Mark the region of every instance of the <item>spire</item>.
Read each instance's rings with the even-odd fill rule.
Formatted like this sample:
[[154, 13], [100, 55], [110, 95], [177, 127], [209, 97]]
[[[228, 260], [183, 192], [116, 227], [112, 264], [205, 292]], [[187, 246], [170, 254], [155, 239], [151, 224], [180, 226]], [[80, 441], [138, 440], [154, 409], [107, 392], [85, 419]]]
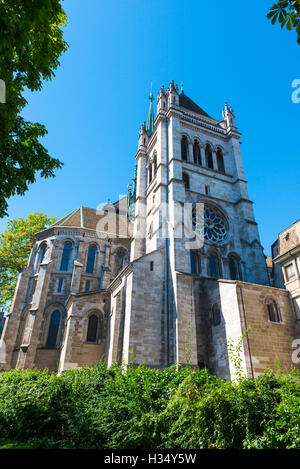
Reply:
[[151, 86], [151, 91], [149, 97], [150, 102], [150, 106], [148, 116], [147, 127], [146, 127], [149, 138], [153, 132], [154, 128], [154, 117], [153, 104], [154, 96], [153, 98], [152, 88], [152, 84]]

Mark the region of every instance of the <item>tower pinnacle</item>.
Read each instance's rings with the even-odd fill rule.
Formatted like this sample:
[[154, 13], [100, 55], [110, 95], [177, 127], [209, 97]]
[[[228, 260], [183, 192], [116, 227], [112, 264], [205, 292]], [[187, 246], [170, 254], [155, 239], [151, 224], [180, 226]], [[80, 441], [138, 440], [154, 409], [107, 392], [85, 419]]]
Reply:
[[153, 105], [154, 95], [153, 97], [152, 89], [149, 96], [150, 104], [150, 106], [148, 115], [147, 126], [146, 128], [149, 138], [153, 132], [154, 128], [154, 116]]

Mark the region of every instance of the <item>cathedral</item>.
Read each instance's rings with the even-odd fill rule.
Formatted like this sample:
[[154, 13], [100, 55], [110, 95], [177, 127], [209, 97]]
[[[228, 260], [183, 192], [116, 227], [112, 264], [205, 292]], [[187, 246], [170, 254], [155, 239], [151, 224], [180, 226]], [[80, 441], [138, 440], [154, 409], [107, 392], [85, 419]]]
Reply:
[[[299, 320], [289, 289], [285, 287], [279, 264], [267, 265], [253, 211], [253, 202], [249, 199], [240, 148], [240, 133], [237, 128], [233, 109], [226, 103], [220, 120], [211, 117], [171, 81], [167, 89], [162, 86], [157, 97], [157, 110], [155, 118], [151, 92], [148, 120], [142, 126], [139, 133], [135, 176], [127, 196], [113, 204], [109, 203], [97, 210], [81, 206], [35, 236], [28, 264], [19, 278], [9, 316], [6, 320], [0, 343], [0, 369], [37, 368], [61, 373], [69, 369], [92, 365], [103, 358], [109, 366], [115, 362], [127, 364], [132, 362], [158, 368], [189, 364], [198, 368], [206, 367], [219, 378], [233, 378], [236, 371], [234, 361], [228, 352], [228, 341], [237, 344], [242, 337], [240, 353], [241, 365], [245, 375], [255, 377], [279, 360], [283, 369], [288, 370], [293, 366], [293, 344], [299, 335]], [[275, 254], [281, 263], [286, 258]]]

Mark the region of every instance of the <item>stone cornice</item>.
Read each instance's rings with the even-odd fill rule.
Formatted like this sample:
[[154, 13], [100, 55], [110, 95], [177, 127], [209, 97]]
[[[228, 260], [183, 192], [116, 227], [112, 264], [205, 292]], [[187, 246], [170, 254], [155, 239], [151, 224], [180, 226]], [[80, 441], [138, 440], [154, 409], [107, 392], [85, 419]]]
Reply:
[[65, 226], [56, 226], [40, 232], [35, 235], [34, 240], [38, 241], [49, 238], [51, 236], [62, 236], [67, 235], [65, 236], [71, 235], [80, 236], [84, 239], [85, 238], [91, 238], [95, 239], [96, 238], [100, 240], [104, 240], [109, 237], [110, 238], [125, 238], [126, 236], [119, 234], [106, 231], [97, 230], [93, 230], [88, 228], [84, 228], [69, 226], [71, 227]]
[[292, 257], [296, 254], [300, 253], [300, 243], [293, 248], [279, 255], [273, 259], [273, 262], [276, 264], [280, 264], [285, 261]]
[[[218, 178], [215, 176], [211, 176], [209, 173], [208, 175], [206, 171], [215, 173], [217, 175], [221, 175], [227, 178], [233, 179], [232, 178], [234, 177], [232, 175], [225, 173], [222, 172], [214, 169], [208, 168], [206, 166], [198, 165], [192, 162], [186, 161], [184, 161], [180, 159], [172, 157], [170, 160], [169, 164], [173, 161], [181, 162], [183, 166], [183, 168], [193, 172], [197, 174], [200, 174], [206, 176], [212, 177], [221, 181], [232, 183], [234, 182], [230, 181], [226, 181], [226, 179]], [[186, 168], [185, 165], [187, 164], [202, 170], [204, 169], [205, 171], [204, 173], [199, 171], [195, 171], [194, 169]]]

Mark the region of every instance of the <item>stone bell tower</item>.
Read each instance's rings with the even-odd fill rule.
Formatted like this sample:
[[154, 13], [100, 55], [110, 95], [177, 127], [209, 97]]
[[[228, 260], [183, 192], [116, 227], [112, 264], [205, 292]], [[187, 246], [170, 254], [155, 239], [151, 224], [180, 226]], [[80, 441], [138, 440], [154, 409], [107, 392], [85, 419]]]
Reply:
[[[164, 366], [177, 362], [186, 363], [186, 338], [191, 345], [189, 360], [194, 364], [213, 362], [214, 349], [215, 345], [210, 320], [212, 306], [217, 299], [220, 310], [222, 299], [220, 281], [236, 285], [238, 281], [262, 285], [269, 285], [268, 273], [251, 202], [248, 195], [239, 142], [241, 135], [237, 129], [233, 110], [226, 102], [221, 121], [212, 118], [171, 81], [167, 90], [162, 86], [157, 97], [157, 114], [154, 120], [151, 92], [148, 120], [140, 129], [138, 149], [136, 156], [137, 166], [136, 197], [133, 236], [131, 247], [131, 263], [120, 284], [112, 286], [112, 308], [119, 311], [119, 321], [123, 321], [124, 334], [119, 356], [129, 362], [130, 349], [134, 351], [136, 361], [145, 363], [151, 366]], [[198, 245], [192, 242], [191, 230], [185, 228], [187, 224], [197, 231], [196, 208], [199, 204], [203, 219], [202, 242]], [[116, 340], [114, 327], [111, 328], [111, 345]], [[240, 324], [236, 329], [242, 331]]]

